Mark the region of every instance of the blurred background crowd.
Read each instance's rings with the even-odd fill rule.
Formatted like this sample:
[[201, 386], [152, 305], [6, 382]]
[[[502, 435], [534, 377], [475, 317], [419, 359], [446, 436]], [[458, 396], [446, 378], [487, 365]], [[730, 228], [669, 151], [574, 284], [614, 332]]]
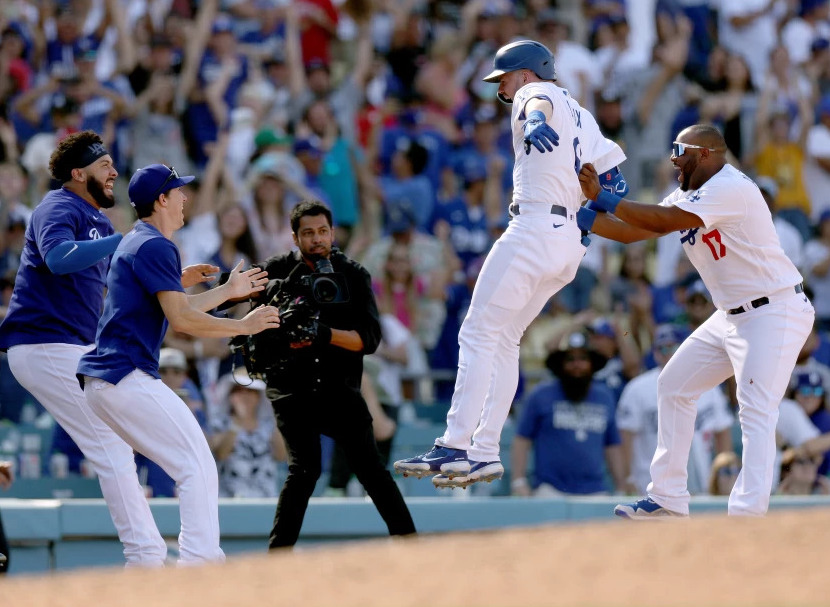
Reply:
[[[595, 115], [605, 135], [621, 144], [629, 159], [621, 166], [636, 200], [658, 202], [678, 185], [669, 159], [671, 141], [680, 129], [698, 122], [715, 123], [725, 134], [731, 162], [757, 181], [769, 205], [783, 248], [801, 270], [817, 311], [817, 327], [798, 364], [781, 416], [782, 480], [801, 470], [809, 481], [781, 483], [782, 491], [825, 492], [827, 461], [794, 456], [787, 450], [830, 431], [826, 394], [830, 379], [830, 0], [3, 0], [0, 4], [0, 294], [8, 303], [30, 212], [49, 188], [48, 159], [58, 140], [76, 130], [93, 129], [103, 136], [119, 170], [118, 205], [108, 213], [119, 230], [127, 231], [134, 219], [125, 186], [134, 169], [159, 161], [199, 178], [187, 187], [186, 226], [175, 235], [184, 263], [212, 262], [227, 272], [240, 259], [253, 263], [293, 247], [287, 211], [302, 198], [319, 198], [333, 210], [338, 245], [371, 272], [385, 335], [379, 353], [367, 358], [364, 388], [376, 418], [376, 436], [388, 453], [397, 427], [444, 420], [457, 366], [457, 335], [485, 254], [507, 224], [513, 160], [508, 107], [496, 101], [496, 85], [482, 82], [498, 47], [520, 37], [540, 40], [554, 52], [559, 84]], [[714, 311], [711, 298], [686, 260], [677, 233], [650, 243], [623, 247], [594, 236], [575, 281], [551, 300], [522, 341], [522, 380], [514, 409], [512, 490], [515, 494], [641, 492], [656, 434], [655, 397], [648, 382], [682, 339]], [[219, 465], [223, 496], [276, 496], [284, 453], [261, 382], [236, 382], [228, 340], [197, 339], [169, 333], [161, 362], [163, 378], [188, 402], [207, 433]], [[19, 476], [83, 474], [84, 463], [66, 435], [15, 381], [4, 358], [0, 359], [0, 454], [18, 460]], [[700, 401], [694, 492], [724, 492], [735, 475], [740, 445], [732, 388], [727, 384]], [[550, 382], [566, 388], [580, 379], [604, 386], [599, 402], [548, 403]], [[139, 470], [151, 496], [176, 493], [163, 472], [139, 457]], [[20, 428], [54, 428], [42, 460], [34, 464]], [[328, 492], [346, 491], [341, 478]]]

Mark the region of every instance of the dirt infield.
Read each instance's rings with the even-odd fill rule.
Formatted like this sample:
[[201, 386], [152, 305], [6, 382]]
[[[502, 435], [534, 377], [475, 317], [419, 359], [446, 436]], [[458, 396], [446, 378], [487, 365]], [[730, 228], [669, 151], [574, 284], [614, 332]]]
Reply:
[[185, 607], [260, 607], [276, 605], [307, 606], [437, 606], [648, 605], [810, 606], [830, 604], [826, 559], [830, 544], [830, 509], [776, 512], [763, 519], [729, 519], [724, 516], [699, 516], [690, 520], [647, 523], [616, 520], [601, 523], [421, 537], [413, 540], [385, 540], [232, 558], [224, 566], [154, 571], [94, 570], [41, 577], [12, 577], [0, 583], [0, 604], [4, 607]]

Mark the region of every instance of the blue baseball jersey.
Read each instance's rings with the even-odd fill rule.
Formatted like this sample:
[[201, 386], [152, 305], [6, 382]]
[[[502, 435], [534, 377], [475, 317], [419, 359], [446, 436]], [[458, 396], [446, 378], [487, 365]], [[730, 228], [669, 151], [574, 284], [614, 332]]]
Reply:
[[52, 274], [45, 262], [45, 257], [55, 246], [68, 241], [94, 240], [112, 235], [115, 230], [106, 215], [79, 196], [66, 189], [58, 189], [48, 193], [33, 212], [25, 234], [25, 241], [12, 295], [7, 314], [0, 327], [0, 349], [4, 350], [16, 345], [27, 344], [58, 343], [88, 345], [94, 342], [97, 324], [101, 314], [107, 273], [110, 261], [108, 257], [83, 270], [62, 275]]
[[467, 204], [463, 196], [459, 196], [446, 200], [440, 200], [436, 205], [430, 223], [430, 232], [434, 234], [436, 223], [441, 220], [445, 221], [450, 227], [450, 241], [454, 250], [466, 269], [472, 261], [488, 252], [492, 244], [492, 239], [485, 210], [480, 206], [472, 206]]
[[80, 359], [78, 374], [102, 379], [112, 384], [116, 384], [135, 369], [139, 369], [160, 380], [158, 365], [159, 351], [167, 329], [167, 321], [157, 296], [162, 291], [184, 291], [181, 282], [181, 262], [177, 247], [152, 225], [139, 220], [134, 227], [123, 239], [114, 253], [107, 283], [108, 291], [104, 304], [104, 310], [98, 325], [95, 348]]
[[563, 492], [573, 494], [586, 494], [608, 491], [605, 470], [605, 447], [621, 443], [615, 419], [615, 399], [609, 390], [597, 381], [592, 382], [587, 396], [583, 402], [575, 403], [568, 401], [563, 394], [558, 379], [539, 385], [529, 394], [519, 420], [517, 434], [533, 442], [535, 485], [546, 483]]

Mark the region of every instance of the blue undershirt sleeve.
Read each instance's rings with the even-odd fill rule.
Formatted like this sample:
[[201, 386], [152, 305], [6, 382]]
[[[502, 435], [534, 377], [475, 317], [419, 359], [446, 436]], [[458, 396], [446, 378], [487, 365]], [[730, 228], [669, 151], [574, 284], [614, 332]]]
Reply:
[[76, 241], [65, 241], [53, 247], [45, 257], [45, 261], [51, 272], [58, 275], [70, 273], [86, 269], [114, 252], [122, 238], [122, 234], [118, 233], [106, 237], [92, 240]]

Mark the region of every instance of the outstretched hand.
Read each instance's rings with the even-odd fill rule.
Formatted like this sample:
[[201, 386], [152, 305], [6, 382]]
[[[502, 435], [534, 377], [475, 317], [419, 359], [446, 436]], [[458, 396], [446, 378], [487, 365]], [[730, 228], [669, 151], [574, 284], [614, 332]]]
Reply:
[[228, 299], [233, 299], [246, 298], [259, 292], [264, 290], [268, 282], [268, 273], [260, 268], [255, 266], [247, 270], [242, 271], [243, 262], [241, 259], [230, 273], [229, 278], [225, 286], [228, 291]]
[[583, 163], [580, 170], [578, 177], [583, 194], [588, 200], [595, 201], [601, 190], [598, 173], [591, 163]]
[[245, 328], [242, 334], [251, 335], [259, 333], [267, 329], [272, 329], [280, 326], [279, 310], [273, 306], [261, 306], [255, 308], [244, 317], [241, 321]]
[[196, 264], [185, 267], [182, 271], [181, 279], [182, 287], [186, 289], [198, 284], [212, 281], [216, 279], [216, 274], [220, 271], [220, 267], [210, 264]]
[[545, 114], [539, 110], [534, 110], [529, 113], [527, 121], [523, 125], [525, 153], [529, 156], [532, 144], [541, 154], [547, 151], [552, 151], [554, 147], [559, 145], [559, 135], [547, 124]]

